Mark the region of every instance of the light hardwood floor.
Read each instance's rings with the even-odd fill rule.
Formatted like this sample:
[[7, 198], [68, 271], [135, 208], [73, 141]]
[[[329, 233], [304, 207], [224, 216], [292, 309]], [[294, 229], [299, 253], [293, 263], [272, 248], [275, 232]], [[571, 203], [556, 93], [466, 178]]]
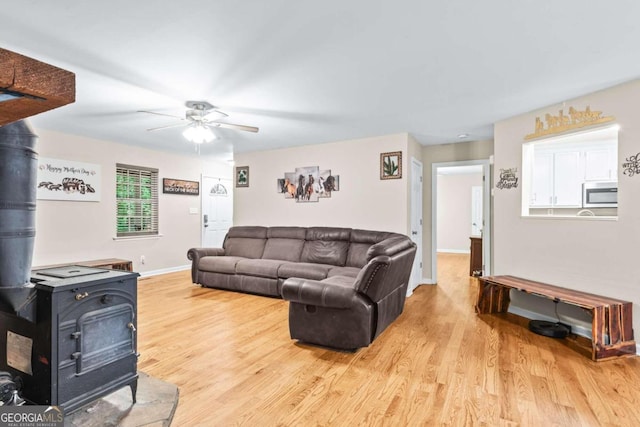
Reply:
[[640, 358], [634, 357], [596, 363], [552, 339], [536, 335], [498, 316], [477, 316], [473, 309], [477, 282], [468, 276], [468, 257], [464, 255], [441, 255], [438, 286], [421, 285], [407, 301], [403, 314], [370, 346], [353, 353], [342, 353], [296, 343], [288, 335], [288, 302], [277, 299], [203, 288], [191, 284], [188, 271], [139, 280], [139, 370], [180, 386], [180, 400], [174, 419], [173, 426], [277, 426], [342, 426], [365, 425], [412, 426], [450, 425], [523, 426], [640, 426]]

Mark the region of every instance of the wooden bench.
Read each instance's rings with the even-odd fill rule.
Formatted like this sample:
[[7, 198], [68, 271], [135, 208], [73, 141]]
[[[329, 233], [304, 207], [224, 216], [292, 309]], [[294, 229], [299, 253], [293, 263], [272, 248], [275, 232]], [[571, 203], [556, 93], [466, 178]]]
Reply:
[[[504, 313], [508, 311], [510, 300], [509, 291], [514, 289], [549, 299], [581, 307], [592, 312], [592, 325], [591, 356], [592, 360], [597, 361], [620, 356], [635, 355], [636, 351], [632, 325], [632, 303], [625, 301], [560, 287], [511, 276], [488, 276], [479, 278], [478, 296], [475, 309], [478, 314]], [[604, 337], [608, 335], [608, 342]]]
[[107, 268], [116, 270], [133, 271], [132, 261], [128, 260], [113, 258], [109, 258], [107, 259], [103, 259], [84, 261], [59, 264], [43, 266], [33, 267], [32, 270], [39, 270], [49, 268], [61, 267], [71, 265], [75, 265], [87, 267], [103, 268]]

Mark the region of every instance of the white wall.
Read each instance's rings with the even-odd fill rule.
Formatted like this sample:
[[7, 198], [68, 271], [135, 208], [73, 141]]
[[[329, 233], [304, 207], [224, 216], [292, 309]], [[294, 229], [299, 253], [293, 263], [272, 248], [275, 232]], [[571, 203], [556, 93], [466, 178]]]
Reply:
[[443, 252], [470, 253], [471, 215], [472, 204], [471, 199], [471, 187], [476, 186], [482, 186], [482, 173], [438, 175], [437, 192], [437, 250]]
[[[189, 248], [200, 245], [200, 197], [192, 196], [165, 194], [159, 188], [159, 227], [162, 237], [130, 240], [113, 240], [116, 234], [115, 165], [121, 163], [158, 168], [160, 186], [164, 177], [198, 181], [202, 172], [215, 176], [224, 175], [231, 178], [231, 166], [213, 161], [156, 151], [104, 141], [39, 129], [34, 130], [39, 137], [36, 148], [40, 156], [45, 157], [100, 164], [102, 174], [102, 196], [100, 202], [81, 202], [38, 200], [36, 212], [36, 234], [33, 264], [35, 266], [104, 258], [122, 258], [134, 261], [134, 271], [146, 272], [185, 267], [189, 262], [185, 255]], [[197, 208], [199, 214], [189, 214], [190, 208]], [[143, 254], [146, 260], [144, 266], [139, 261]]]
[[[620, 167], [618, 219], [613, 221], [568, 219], [539, 219], [521, 216], [521, 185], [516, 189], [494, 191], [494, 274], [508, 274], [634, 302], [634, 330], [640, 331], [640, 280], [637, 249], [640, 233], [640, 176], [628, 177]], [[640, 80], [628, 83], [496, 123], [495, 128], [495, 169], [516, 167], [522, 171], [522, 146], [524, 136], [533, 132], [536, 117], [543, 117], [546, 113], [557, 115], [560, 108], [566, 112], [570, 106], [582, 111], [588, 106], [594, 111], [602, 111], [604, 116], [614, 116], [620, 126], [619, 139], [619, 165], [640, 150], [640, 122], [637, 115], [640, 110]], [[542, 309], [516, 296], [512, 304], [535, 310]]]
[[[250, 186], [246, 188], [236, 188], [234, 194], [234, 225], [261, 225], [324, 226], [347, 227], [408, 233], [408, 188], [406, 181], [409, 175], [408, 134], [392, 135], [274, 150], [235, 154], [235, 165], [250, 167]], [[293, 199], [285, 199], [283, 194], [277, 194], [277, 179], [284, 178], [284, 172], [292, 172], [298, 167], [319, 166], [321, 170], [331, 169], [331, 173], [340, 177], [340, 190], [332, 193], [331, 198], [323, 198], [313, 203], [298, 203]], [[379, 170], [380, 152], [403, 151], [402, 165], [403, 179], [380, 180]]]

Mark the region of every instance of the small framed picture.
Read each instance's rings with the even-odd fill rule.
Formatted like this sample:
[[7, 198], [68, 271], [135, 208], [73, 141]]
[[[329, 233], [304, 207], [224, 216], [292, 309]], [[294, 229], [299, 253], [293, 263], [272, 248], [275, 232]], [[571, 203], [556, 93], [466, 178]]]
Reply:
[[249, 187], [249, 166], [241, 166], [235, 168], [235, 188], [242, 187]]
[[398, 151], [394, 152], [381, 153], [380, 158], [380, 180], [393, 179], [398, 179], [402, 178], [402, 151]]

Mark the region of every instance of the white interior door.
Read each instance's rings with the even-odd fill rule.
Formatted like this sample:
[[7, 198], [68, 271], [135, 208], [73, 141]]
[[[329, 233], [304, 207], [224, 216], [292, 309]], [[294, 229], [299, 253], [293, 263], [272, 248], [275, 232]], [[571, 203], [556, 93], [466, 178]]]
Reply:
[[411, 295], [413, 291], [422, 281], [423, 272], [422, 263], [422, 242], [423, 232], [422, 209], [423, 179], [423, 164], [414, 158], [411, 158], [411, 232], [410, 238], [417, 244], [417, 250], [411, 273], [408, 290], [408, 295]]
[[228, 179], [202, 176], [202, 247], [222, 247], [225, 235], [232, 225], [233, 219], [233, 201], [232, 180]]

